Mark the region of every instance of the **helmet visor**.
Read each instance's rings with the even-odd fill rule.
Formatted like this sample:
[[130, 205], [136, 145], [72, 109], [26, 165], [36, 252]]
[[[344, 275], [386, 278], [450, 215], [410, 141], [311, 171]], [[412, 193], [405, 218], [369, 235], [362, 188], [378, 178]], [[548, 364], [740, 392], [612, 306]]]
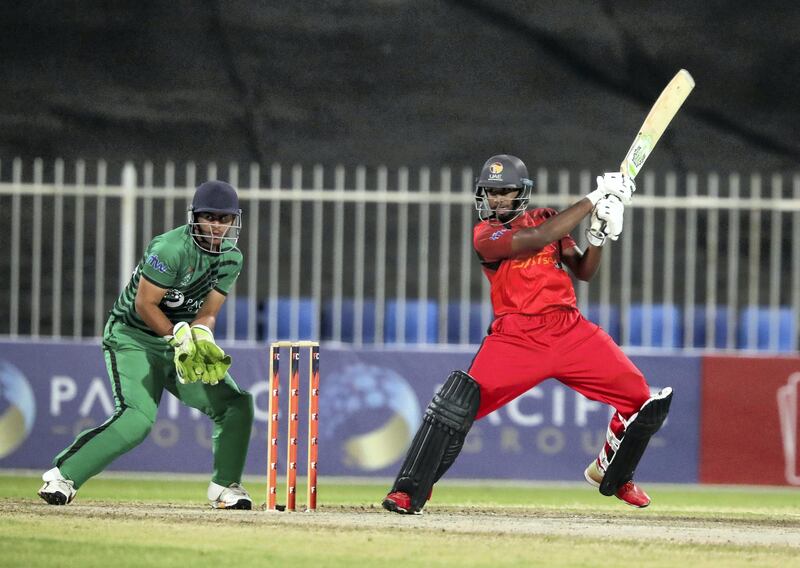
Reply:
[[506, 206], [501, 208], [491, 206], [490, 199], [490, 192], [499, 188], [495, 186], [476, 185], [475, 193], [474, 197], [475, 201], [475, 206], [481, 221], [492, 220], [501, 223], [506, 223], [512, 221], [518, 217], [527, 209], [530, 199], [531, 192], [533, 184], [532, 180], [525, 178], [521, 180], [521, 187], [504, 187], [503, 189], [511, 190], [516, 189], [520, 192], [513, 200], [510, 208]]
[[241, 209], [234, 214], [230, 212], [195, 211], [190, 208], [188, 212], [188, 220], [189, 232], [198, 248], [212, 254], [220, 254], [236, 247], [242, 226], [242, 221]]

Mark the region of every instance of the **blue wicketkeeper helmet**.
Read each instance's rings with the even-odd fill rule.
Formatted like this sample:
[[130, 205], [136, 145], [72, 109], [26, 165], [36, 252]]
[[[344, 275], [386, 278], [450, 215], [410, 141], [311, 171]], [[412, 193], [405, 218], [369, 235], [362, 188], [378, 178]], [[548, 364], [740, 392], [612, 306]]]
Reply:
[[223, 252], [221, 245], [218, 251], [204, 245], [207, 234], [203, 233], [199, 228], [200, 223], [197, 222], [197, 214], [204, 213], [212, 213], [220, 215], [234, 215], [234, 220], [227, 232], [221, 237], [224, 242], [230, 243], [234, 248], [237, 244], [242, 225], [241, 220], [242, 211], [239, 207], [238, 196], [235, 189], [228, 183], [216, 180], [212, 180], [201, 184], [196, 190], [191, 204], [188, 210], [188, 222], [190, 233], [198, 247], [207, 252], [218, 254]]

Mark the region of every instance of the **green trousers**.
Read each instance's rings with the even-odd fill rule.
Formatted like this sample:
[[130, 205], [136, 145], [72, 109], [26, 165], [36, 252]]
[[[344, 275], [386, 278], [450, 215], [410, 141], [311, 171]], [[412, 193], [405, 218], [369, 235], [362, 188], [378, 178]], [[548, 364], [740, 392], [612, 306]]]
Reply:
[[110, 319], [103, 338], [103, 350], [115, 402], [115, 413], [100, 426], [81, 432], [71, 445], [55, 457], [54, 464], [78, 488], [120, 456], [134, 448], [146, 438], [155, 422], [157, 410], [165, 388], [185, 404], [199, 410], [211, 418], [214, 423], [212, 442], [214, 458], [214, 470], [212, 481], [224, 486], [240, 481], [246, 460], [253, 419], [253, 397], [248, 393], [240, 389], [229, 374], [216, 385], [210, 386], [199, 382], [185, 385], [178, 382], [173, 362], [173, 349], [162, 340]]

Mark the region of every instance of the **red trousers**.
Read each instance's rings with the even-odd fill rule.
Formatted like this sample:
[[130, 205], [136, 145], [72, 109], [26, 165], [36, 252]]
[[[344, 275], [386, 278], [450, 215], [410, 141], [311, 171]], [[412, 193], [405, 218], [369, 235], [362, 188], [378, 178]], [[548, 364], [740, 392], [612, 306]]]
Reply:
[[[547, 379], [552, 377], [590, 399], [612, 405], [625, 420], [640, 409], [650, 395], [649, 388], [642, 373], [600, 327], [584, 318], [577, 310], [559, 310], [540, 315], [530, 316], [516, 314], [503, 316], [493, 322], [490, 334], [485, 338], [468, 372], [480, 386], [481, 400], [476, 419], [482, 418]], [[617, 437], [621, 434], [622, 425], [615, 414], [610, 427]]]

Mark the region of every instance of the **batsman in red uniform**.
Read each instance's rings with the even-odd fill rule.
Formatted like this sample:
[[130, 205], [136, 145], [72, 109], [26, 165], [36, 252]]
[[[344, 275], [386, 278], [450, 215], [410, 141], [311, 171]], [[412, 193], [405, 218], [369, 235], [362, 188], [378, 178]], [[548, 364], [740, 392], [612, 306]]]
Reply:
[[[473, 243], [491, 287], [491, 297], [495, 318], [468, 371], [453, 371], [429, 405], [394, 484], [382, 504], [387, 510], [405, 514], [419, 513], [430, 495], [434, 484], [456, 460], [474, 420], [480, 419], [551, 377], [593, 400], [612, 405], [616, 411], [609, 423], [605, 445], [584, 472], [584, 478], [604, 495], [614, 495], [633, 507], [646, 507], [651, 502], [647, 494], [632, 481], [634, 472], [651, 436], [660, 428], [668, 412], [673, 391], [667, 387], [653, 397], [643, 375], [605, 331], [582, 316], [577, 307], [573, 284], [566, 268], [579, 279], [589, 281], [597, 270], [606, 240], [617, 240], [622, 230], [624, 205], [629, 204], [635, 187], [633, 180], [616, 171], [597, 178], [598, 188], [562, 212], [544, 208], [527, 209], [533, 184], [524, 163], [517, 157], [504, 154], [491, 157], [484, 165], [476, 183], [475, 198], [480, 221], [474, 228]], [[569, 234], [587, 215], [591, 215], [587, 252], [582, 252]]]

